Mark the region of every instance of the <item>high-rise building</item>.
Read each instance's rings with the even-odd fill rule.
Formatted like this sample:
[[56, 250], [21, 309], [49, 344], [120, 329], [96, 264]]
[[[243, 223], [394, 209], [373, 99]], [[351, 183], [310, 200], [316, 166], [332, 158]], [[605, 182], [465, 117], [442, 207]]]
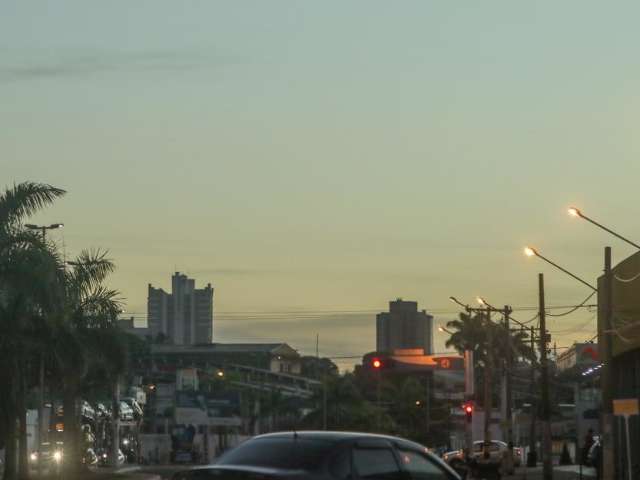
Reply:
[[203, 289], [195, 289], [195, 279], [191, 279], [177, 271], [172, 277], [172, 292], [168, 293], [160, 288], [155, 288], [149, 283], [148, 288], [148, 326], [154, 339], [160, 334], [164, 335], [168, 342], [177, 345], [190, 345], [211, 343], [213, 338], [213, 288], [210, 283]]
[[422, 349], [426, 355], [433, 354], [433, 316], [428, 314], [425, 310], [418, 311], [417, 302], [398, 300], [389, 302], [389, 311], [378, 314], [376, 318], [376, 352], [390, 352], [401, 349]]

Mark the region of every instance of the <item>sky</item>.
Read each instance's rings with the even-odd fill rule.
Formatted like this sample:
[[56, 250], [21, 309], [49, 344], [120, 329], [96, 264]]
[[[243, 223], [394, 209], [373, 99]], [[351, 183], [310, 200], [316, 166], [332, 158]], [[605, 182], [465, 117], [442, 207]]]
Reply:
[[[583, 221], [566, 216], [571, 204], [633, 239], [640, 239], [640, 226], [634, 220], [633, 194], [640, 176], [638, 118], [640, 112], [638, 2], [562, 1], [516, 2], [279, 1], [59, 0], [55, 2], [5, 0], [0, 7], [0, 170], [3, 187], [26, 180], [49, 183], [68, 190], [66, 197], [31, 220], [37, 223], [64, 222], [65, 228], [50, 235], [71, 257], [87, 246], [107, 248], [118, 267], [110, 282], [126, 300], [126, 311], [141, 319], [146, 312], [147, 283], [168, 289], [173, 271], [187, 272], [201, 285], [211, 282], [215, 289], [215, 341], [285, 341], [304, 353], [314, 353], [318, 334], [320, 355], [356, 356], [375, 349], [375, 312], [387, 310], [388, 301], [401, 297], [435, 313], [437, 325], [456, 317], [450, 294], [470, 303], [479, 294], [498, 305], [533, 306], [537, 303], [537, 272], [545, 273], [548, 305], [571, 305], [584, 300], [589, 290], [536, 259], [524, 259], [521, 248], [528, 243], [592, 283], [602, 269], [602, 247], [611, 245], [617, 262], [634, 250]], [[595, 335], [595, 313], [582, 310], [550, 321], [550, 330], [561, 347]], [[444, 337], [436, 334], [436, 350], [444, 350]], [[532, 315], [526, 310], [513, 316], [524, 320]], [[354, 361], [337, 359], [343, 367]]]

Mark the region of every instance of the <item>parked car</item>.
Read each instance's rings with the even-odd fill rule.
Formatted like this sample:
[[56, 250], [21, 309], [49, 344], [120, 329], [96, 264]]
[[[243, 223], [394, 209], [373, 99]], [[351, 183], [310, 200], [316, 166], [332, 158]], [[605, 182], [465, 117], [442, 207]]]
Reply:
[[[456, 470], [462, 470], [465, 464], [464, 454], [463, 450], [455, 450], [443, 454], [442, 459], [453, 468]], [[490, 459], [490, 463], [500, 463], [503, 453], [507, 450], [508, 446], [505, 442], [497, 440], [492, 440], [489, 449]], [[481, 458], [483, 454], [484, 440], [480, 440], [473, 443], [473, 450], [470, 456], [472, 460], [477, 460]], [[519, 467], [522, 462], [522, 449], [519, 447], [514, 447], [513, 451], [514, 457], [514, 463], [515, 467]]]
[[134, 416], [137, 418], [142, 418], [143, 414], [143, 411], [141, 407], [137, 401], [132, 397], [125, 397], [121, 399], [121, 400], [127, 404], [133, 412]]
[[119, 405], [120, 415], [120, 419], [123, 421], [133, 421], [134, 417], [134, 413], [132, 409], [130, 408], [128, 404], [123, 401], [121, 401]]
[[86, 420], [93, 421], [95, 420], [95, 411], [93, 407], [86, 401], [83, 400], [81, 403], [81, 413], [82, 417]]
[[97, 403], [96, 406], [96, 413], [97, 417], [102, 418], [110, 418], [112, 414], [111, 409], [107, 407], [104, 403]]
[[212, 479], [239, 480], [263, 478], [273, 480], [299, 478], [345, 480], [354, 478], [396, 480], [406, 479], [425, 480], [461, 480], [460, 476], [444, 462], [421, 445], [404, 439], [382, 435], [346, 432], [286, 432], [256, 436], [224, 454], [214, 465], [193, 468], [175, 474], [172, 480], [205, 480]]
[[[109, 466], [109, 452], [103, 449], [98, 452], [98, 466]], [[121, 449], [118, 449], [118, 465], [121, 465], [125, 463], [125, 457]]]

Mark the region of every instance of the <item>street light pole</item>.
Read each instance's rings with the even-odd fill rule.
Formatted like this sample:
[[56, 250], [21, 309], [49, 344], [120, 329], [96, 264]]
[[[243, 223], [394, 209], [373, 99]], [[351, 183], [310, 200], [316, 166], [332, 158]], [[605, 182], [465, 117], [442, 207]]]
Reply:
[[551, 415], [547, 356], [547, 340], [545, 303], [544, 284], [544, 277], [542, 273], [538, 274], [539, 297], [540, 342], [541, 392], [542, 407], [540, 413], [542, 432], [542, 444], [543, 480], [552, 480], [553, 476], [552, 468], [551, 447], [551, 428], [550, 419]]
[[612, 258], [611, 247], [605, 247], [604, 256], [604, 301], [600, 308], [604, 318], [604, 324], [598, 333], [598, 342], [603, 350], [603, 364], [601, 382], [602, 400], [603, 406], [602, 431], [603, 435], [602, 452], [603, 480], [615, 480], [615, 449], [613, 405], [613, 394], [615, 387], [613, 368], [613, 344], [611, 335], [613, 306], [612, 299]]
[[[529, 443], [529, 451], [527, 457], [527, 467], [536, 467], [537, 463], [536, 427], [537, 407], [537, 400], [532, 390], [530, 398], [531, 405], [530, 408], [530, 420]], [[531, 360], [530, 375], [531, 385], [535, 385], [535, 331], [533, 325], [530, 329], [530, 335], [531, 349], [533, 356]]]
[[507, 305], [504, 306], [504, 319], [507, 336], [507, 350], [506, 367], [504, 372], [505, 396], [505, 413], [507, 429], [506, 430], [506, 439], [508, 444], [513, 441], [512, 399], [512, 388], [513, 362], [512, 339], [510, 327], [510, 318], [511, 308]]
[[487, 354], [485, 359], [484, 386], [484, 431], [484, 448], [483, 452], [488, 449], [490, 440], [490, 425], [492, 410], [492, 388], [493, 352], [493, 334], [491, 322], [491, 308], [487, 306], [486, 311], [487, 345]]
[[[42, 477], [42, 447], [44, 432], [44, 406], [45, 364], [44, 354], [42, 353], [39, 360], [39, 380], [38, 403], [38, 410], [37, 429], [38, 433], [37, 438], [37, 471], [38, 477]], [[25, 227], [31, 230], [40, 230], [42, 237], [42, 241], [46, 242], [46, 230], [57, 229], [64, 227], [62, 223], [57, 223], [46, 226], [42, 226], [31, 224], [25, 224]]]
[[[615, 469], [616, 447], [614, 438], [613, 393], [616, 387], [613, 375], [613, 344], [611, 333], [613, 328], [612, 323], [613, 300], [612, 295], [612, 260], [610, 247], [605, 247], [604, 258], [604, 283], [603, 287], [604, 293], [600, 298], [600, 312], [603, 318], [602, 326], [599, 321], [598, 342], [601, 349], [601, 354], [603, 361], [601, 384], [603, 406], [602, 425], [603, 440], [602, 444], [603, 470], [603, 480], [615, 480]], [[640, 250], [640, 244], [634, 242], [587, 216], [579, 208], [571, 207], [567, 211], [572, 216], [581, 218], [634, 247]]]

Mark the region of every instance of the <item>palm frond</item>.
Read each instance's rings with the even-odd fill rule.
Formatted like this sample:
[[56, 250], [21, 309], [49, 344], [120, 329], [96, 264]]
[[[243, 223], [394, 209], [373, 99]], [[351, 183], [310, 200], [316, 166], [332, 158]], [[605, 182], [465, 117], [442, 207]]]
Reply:
[[33, 214], [44, 207], [51, 204], [58, 198], [64, 195], [66, 191], [47, 184], [31, 182], [22, 182], [24, 183], [14, 184], [12, 188], [7, 188], [0, 196], [0, 226], [6, 225], [19, 222]]
[[74, 261], [69, 263], [74, 267], [69, 275], [70, 279], [71, 288], [77, 292], [79, 297], [84, 296], [94, 288], [100, 285], [115, 269], [115, 265], [113, 261], [107, 257], [109, 251], [98, 249], [91, 249], [89, 250], [83, 250]]

